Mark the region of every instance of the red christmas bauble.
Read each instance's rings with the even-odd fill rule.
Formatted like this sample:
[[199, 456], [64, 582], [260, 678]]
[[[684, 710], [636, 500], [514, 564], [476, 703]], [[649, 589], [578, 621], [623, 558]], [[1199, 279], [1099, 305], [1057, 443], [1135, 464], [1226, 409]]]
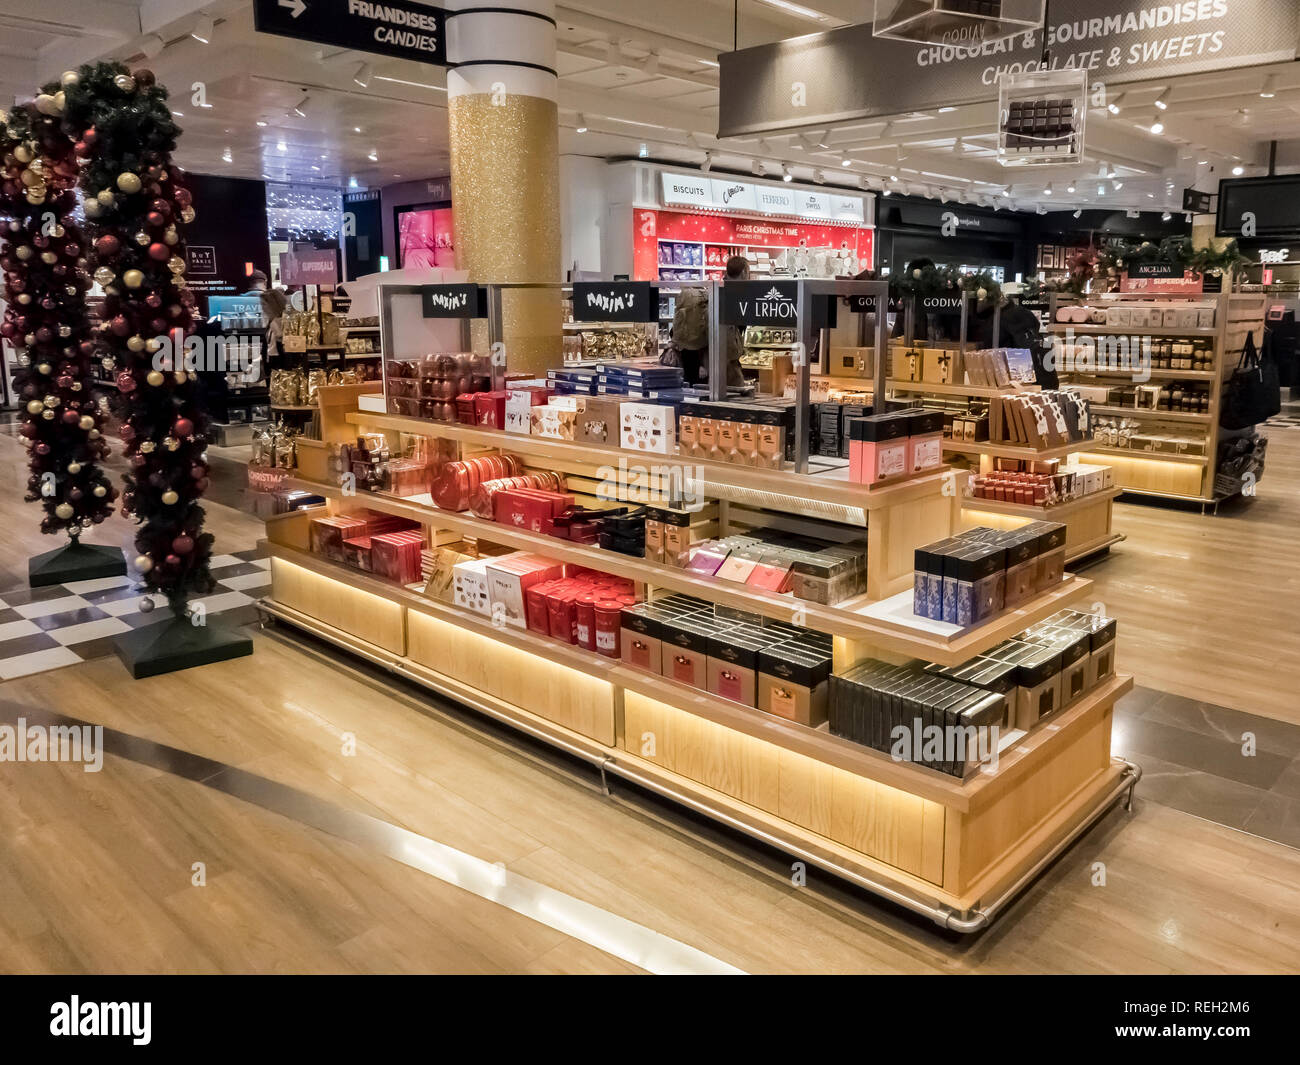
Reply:
[[45, 456], [49, 454], [50, 448], [47, 443], [42, 442], [35, 445], [33, 449], [38, 455]]
[[155, 242], [150, 245], [147, 252], [150, 258], [156, 261], [163, 262], [167, 261], [171, 256], [171, 250], [166, 244], [159, 242]]
[[172, 541], [172, 550], [177, 555], [187, 555], [192, 552], [194, 546], [194, 542], [192, 538], [185, 534], [181, 534]]
[[153, 309], [159, 309], [162, 305], [162, 298], [160, 294], [156, 292], [150, 292], [145, 299], [146, 305]]
[[169, 553], [164, 560], [165, 565], [172, 568], [179, 567], [181, 563], [181, 559], [177, 554]]
[[117, 385], [120, 392], [125, 393], [129, 393], [135, 390], [136, 386], [136, 382], [133, 376], [128, 372], [124, 371], [117, 376]]
[[94, 245], [96, 253], [103, 258], [110, 258], [116, 255], [120, 249], [120, 241], [118, 237], [112, 234], [104, 234], [96, 239]]
[[121, 337], [127, 336], [131, 331], [131, 326], [126, 316], [118, 315], [113, 318], [109, 324], [109, 328], [114, 335]]
[[98, 141], [98, 133], [95, 127], [91, 126], [82, 134], [81, 141], [88, 146], [93, 146]]
[[194, 431], [194, 427], [193, 423], [190, 419], [181, 417], [177, 419], [173, 427], [174, 435], [179, 438], [183, 439], [189, 437]]
[[64, 412], [62, 416], [62, 420], [64, 424], [71, 425], [77, 424], [80, 419], [80, 415], [78, 411], [69, 409]]
[[146, 220], [149, 225], [155, 227], [161, 227], [165, 222], [165, 218], [162, 213], [155, 210], [151, 210], [146, 215]]

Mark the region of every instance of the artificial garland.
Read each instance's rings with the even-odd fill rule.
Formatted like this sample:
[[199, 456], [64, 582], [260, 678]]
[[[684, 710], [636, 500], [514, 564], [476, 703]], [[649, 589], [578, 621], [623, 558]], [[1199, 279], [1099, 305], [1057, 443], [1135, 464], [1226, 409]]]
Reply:
[[56, 112], [62, 100], [48, 93], [35, 103], [19, 107], [0, 121], [0, 214], [7, 216], [6, 247], [0, 261], [4, 276], [6, 309], [0, 332], [17, 347], [19, 368], [15, 376], [16, 394], [23, 402], [19, 434], [30, 455], [26, 499], [43, 503], [42, 533], [65, 532], [76, 542], [82, 531], [107, 519], [118, 494], [100, 465], [110, 450], [102, 435], [104, 410], [92, 394], [91, 360], [95, 352], [84, 300], [89, 284], [84, 271], [84, 237], [73, 219], [77, 165], [71, 141], [64, 135]]
[[928, 265], [888, 276], [891, 296], [907, 298], [927, 298], [950, 295], [955, 292], [972, 293], [981, 301], [989, 300], [995, 302], [1001, 298], [1001, 286], [989, 271], [965, 272], [956, 267]]
[[[136, 567], [149, 589], [166, 596], [175, 615], [182, 615], [191, 596], [209, 593], [215, 586], [209, 567], [213, 537], [203, 531], [204, 513], [198, 501], [210, 482], [205, 450], [209, 422], [196, 375], [183, 368], [184, 340], [194, 330], [194, 296], [186, 286], [182, 227], [194, 218], [191, 195], [171, 157], [179, 132], [167, 102], [167, 92], [147, 69], [132, 72], [119, 62], [100, 62], [69, 73], [43, 91], [49, 96], [63, 91], [63, 124], [82, 163], [80, 178], [90, 239], [89, 267], [107, 294], [98, 336], [103, 367], [116, 375], [123, 421], [120, 433], [131, 469], [124, 477], [123, 511], [138, 522]], [[156, 359], [166, 346], [176, 358], [171, 365]]]
[[1219, 249], [1209, 247], [1195, 248], [1189, 236], [1171, 236], [1160, 241], [1135, 243], [1119, 238], [1110, 238], [1097, 247], [1078, 249], [1067, 258], [1067, 274], [1042, 281], [1031, 279], [1022, 286], [1021, 299], [1038, 300], [1046, 293], [1056, 292], [1077, 296], [1085, 296], [1091, 282], [1097, 281], [1114, 287], [1131, 264], [1159, 262], [1168, 263], [1198, 277], [1208, 274], [1221, 274], [1228, 277], [1236, 276], [1252, 261], [1240, 252], [1235, 239]]

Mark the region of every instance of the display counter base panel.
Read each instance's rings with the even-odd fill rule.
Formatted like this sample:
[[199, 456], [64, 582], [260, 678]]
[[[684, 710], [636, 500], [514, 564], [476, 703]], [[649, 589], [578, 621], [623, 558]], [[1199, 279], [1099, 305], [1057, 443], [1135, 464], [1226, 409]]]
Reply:
[[1048, 508], [972, 497], [962, 500], [962, 528], [982, 526], [1008, 530], [1018, 528], [1036, 520], [1058, 521], [1066, 526], [1066, 565], [1070, 566], [1081, 560], [1101, 553], [1125, 539], [1124, 535], [1113, 531], [1113, 503], [1123, 490], [1117, 486]]
[[107, 577], [126, 576], [127, 568], [124, 553], [120, 548], [89, 544], [73, 541], [60, 548], [35, 556], [29, 560], [29, 583], [32, 588]]
[[114, 642], [116, 653], [136, 680], [250, 655], [254, 652], [251, 638], [231, 631], [218, 623], [194, 625], [188, 618], [171, 618], [136, 629], [117, 637]]
[[912, 910], [953, 931], [973, 932], [985, 927], [1056, 856], [1134, 786], [1141, 771], [1110, 754], [1113, 706], [1132, 686], [1131, 676], [1108, 677], [1045, 725], [1003, 737], [996, 769], [962, 780], [890, 758], [817, 729], [801, 726], [519, 628], [493, 626], [491, 621], [272, 541], [272, 592], [258, 604], [265, 616], [298, 628], [587, 762], [608, 779], [624, 779]]

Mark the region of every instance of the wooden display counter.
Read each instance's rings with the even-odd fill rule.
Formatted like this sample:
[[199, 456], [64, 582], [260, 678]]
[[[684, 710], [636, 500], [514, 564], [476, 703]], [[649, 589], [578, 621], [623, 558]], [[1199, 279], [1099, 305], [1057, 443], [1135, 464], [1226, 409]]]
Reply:
[[[267, 524], [273, 590], [260, 606], [271, 615], [581, 758], [610, 778], [623, 778], [787, 851], [959, 931], [981, 929], [1054, 856], [1133, 785], [1139, 771], [1109, 754], [1113, 707], [1132, 679], [1112, 676], [1040, 727], [1002, 734], [997, 760], [965, 781], [803, 725], [454, 606], [308, 552], [308, 524], [320, 508], [273, 517]], [[966, 519], [946, 471], [869, 490], [833, 473], [802, 475], [671, 456], [635, 456], [619, 450], [328, 406], [322, 413], [327, 441], [363, 431], [384, 433], [396, 454], [412, 434], [457, 441], [466, 452], [499, 447], [523, 457], [526, 467], [564, 471], [579, 499], [625, 474], [628, 462], [647, 462], [678, 472], [690, 488], [718, 502], [721, 532], [766, 525], [827, 535], [835, 529], [868, 540], [868, 592], [836, 606], [811, 603], [435, 507], [428, 496], [400, 497], [380, 492], [349, 494], [323, 480], [300, 479], [295, 484], [325, 497], [331, 514], [365, 507], [416, 520], [438, 538], [472, 537], [630, 578], [652, 596], [661, 588], [833, 634], [836, 672], [864, 658], [958, 665], [1089, 594], [1090, 581], [1068, 575], [1058, 586], [964, 631], [910, 614], [913, 549], [954, 533]]]

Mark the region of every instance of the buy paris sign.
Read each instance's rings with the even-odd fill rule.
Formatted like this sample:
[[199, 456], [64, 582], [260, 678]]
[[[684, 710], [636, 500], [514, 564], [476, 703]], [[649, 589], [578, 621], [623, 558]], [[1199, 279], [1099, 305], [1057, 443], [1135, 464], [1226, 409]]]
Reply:
[[446, 65], [445, 25], [446, 13], [443, 9], [407, 0], [254, 0], [254, 24], [258, 32], [437, 65]]

